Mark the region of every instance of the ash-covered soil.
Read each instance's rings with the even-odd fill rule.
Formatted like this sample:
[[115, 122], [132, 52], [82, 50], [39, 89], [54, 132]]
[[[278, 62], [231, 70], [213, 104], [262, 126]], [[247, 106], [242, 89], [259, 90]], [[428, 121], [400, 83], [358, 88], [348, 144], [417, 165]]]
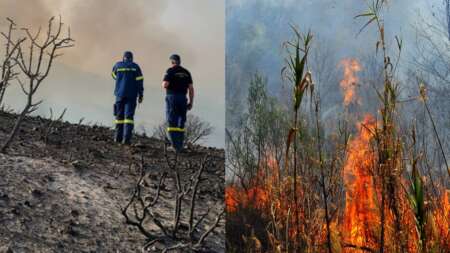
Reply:
[[[133, 140], [138, 146], [125, 147], [112, 142], [113, 131], [109, 128], [58, 122], [54, 124], [46, 142], [45, 137], [50, 121], [37, 117], [28, 117], [22, 126], [18, 136], [6, 154], [0, 154], [0, 252], [140, 252], [147, 239], [136, 228], [126, 224], [121, 211], [131, 197], [139, 174], [139, 165], [143, 154], [148, 174], [144, 181], [150, 188], [158, 184], [158, 176], [163, 170], [171, 174], [167, 165], [163, 142], [140, 135]], [[213, 165], [206, 169], [200, 184], [196, 209], [199, 215], [207, 212], [208, 206], [212, 208], [203, 225], [199, 226], [199, 232], [205, 230], [214, 223], [217, 211], [223, 208], [224, 194], [224, 150], [194, 146], [181, 156], [179, 163], [181, 167], [196, 163], [206, 156], [211, 157]], [[161, 193], [161, 199], [153, 210], [167, 226], [172, 223], [174, 200], [174, 181], [169, 177]], [[210, 235], [200, 252], [224, 252], [225, 228], [223, 218], [217, 227]], [[2, 143], [13, 126], [16, 115], [0, 112], [0, 143]], [[154, 235], [161, 235], [156, 226], [150, 226]], [[159, 246], [150, 249], [157, 252]], [[187, 174], [182, 180], [189, 180]], [[188, 201], [183, 208], [188, 209]]]

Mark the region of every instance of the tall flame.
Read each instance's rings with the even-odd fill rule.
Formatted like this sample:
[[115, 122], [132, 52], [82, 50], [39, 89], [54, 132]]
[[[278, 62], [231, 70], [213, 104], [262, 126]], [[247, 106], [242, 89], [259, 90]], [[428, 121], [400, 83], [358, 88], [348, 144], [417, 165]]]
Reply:
[[343, 69], [344, 78], [340, 81], [340, 86], [344, 94], [344, 105], [348, 106], [349, 104], [353, 102], [358, 102], [354, 99], [356, 99], [356, 86], [359, 81], [359, 79], [356, 74], [358, 72], [362, 70], [362, 68], [358, 60], [350, 58], [348, 58], [341, 60], [339, 64]]
[[[446, 249], [450, 248], [450, 191], [444, 189], [443, 193], [433, 199], [429, 198], [436, 206], [427, 210], [426, 233], [426, 242], [421, 242], [417, 227], [417, 222], [408, 191], [395, 192], [396, 215], [387, 204], [381, 208], [382, 187], [379, 172], [378, 155], [373, 144], [376, 130], [380, 126], [374, 115], [366, 114], [357, 124], [357, 132], [348, 143], [347, 154], [343, 170], [343, 176], [345, 191], [345, 205], [337, 207], [339, 214], [332, 217], [329, 223], [331, 246], [341, 249], [335, 252], [352, 253], [359, 253], [370, 251], [376, 252], [380, 249], [381, 219], [383, 213], [383, 229], [384, 242], [383, 247], [386, 252], [419, 252], [420, 246], [427, 250], [433, 248]], [[259, 164], [259, 170], [249, 181], [245, 187], [230, 184], [226, 189], [226, 203], [228, 214], [233, 218], [242, 215], [247, 219], [237, 219], [233, 222], [241, 223], [249, 220], [254, 223], [252, 229], [261, 228], [261, 222], [269, 221], [259, 233], [260, 237], [269, 239], [260, 241], [269, 247], [268, 252], [284, 252], [283, 240], [288, 241], [287, 245], [293, 248], [293, 243], [298, 240], [298, 233], [303, 237], [322, 245], [326, 243], [327, 223], [319, 224], [318, 228], [313, 226], [295, 227], [305, 221], [311, 214], [305, 214], [311, 209], [302, 209], [303, 203], [293, 204], [292, 199], [293, 178], [280, 172], [279, 162], [269, 150]], [[357, 72], [363, 70], [357, 59], [343, 59], [340, 64], [344, 71], [344, 78], [340, 83], [344, 96], [344, 104], [361, 103], [356, 93], [356, 85], [358, 81]], [[316, 208], [317, 215], [313, 222], [324, 220], [324, 211], [321, 206]], [[299, 200], [308, 194], [297, 188]], [[401, 175], [399, 181], [404, 185], [408, 185], [408, 180]], [[301, 182], [305, 179], [298, 175], [297, 181]], [[241, 224], [244, 231], [247, 227], [247, 224]], [[294, 216], [295, 211], [299, 211], [298, 217]], [[325, 252], [314, 250], [310, 252]], [[255, 219], [256, 215], [262, 219]]]
[[344, 212], [343, 231], [346, 242], [356, 245], [370, 245], [375, 243], [374, 238], [375, 236], [372, 231], [377, 220], [377, 206], [375, 202], [376, 194], [376, 190], [373, 183], [373, 179], [370, 172], [376, 158], [374, 153], [370, 147], [370, 143], [373, 137], [373, 131], [376, 126], [376, 121], [372, 115], [367, 114], [364, 118], [358, 125], [359, 132], [357, 136], [349, 142], [348, 154], [344, 169], [344, 179], [346, 190], [346, 203]]

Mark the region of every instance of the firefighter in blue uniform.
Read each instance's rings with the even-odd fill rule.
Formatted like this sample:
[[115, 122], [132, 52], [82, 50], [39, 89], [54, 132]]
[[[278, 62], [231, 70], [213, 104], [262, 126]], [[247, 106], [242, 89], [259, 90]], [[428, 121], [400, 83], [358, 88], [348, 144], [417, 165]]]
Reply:
[[137, 102], [142, 103], [143, 99], [143, 75], [139, 66], [139, 65], [133, 62], [133, 53], [128, 51], [124, 53], [123, 60], [115, 64], [112, 71], [112, 78], [116, 81], [114, 94], [116, 98], [116, 101], [114, 105], [114, 112], [116, 129], [115, 136], [115, 142], [122, 143], [128, 145], [130, 144], [134, 125], [134, 116]]
[[166, 91], [166, 117], [168, 126], [167, 130], [169, 138], [174, 149], [179, 153], [183, 148], [185, 126], [187, 110], [192, 110], [194, 98], [194, 91], [192, 77], [189, 71], [180, 65], [181, 60], [179, 55], [174, 54], [169, 58], [172, 66], [167, 70], [163, 80], [162, 86]]

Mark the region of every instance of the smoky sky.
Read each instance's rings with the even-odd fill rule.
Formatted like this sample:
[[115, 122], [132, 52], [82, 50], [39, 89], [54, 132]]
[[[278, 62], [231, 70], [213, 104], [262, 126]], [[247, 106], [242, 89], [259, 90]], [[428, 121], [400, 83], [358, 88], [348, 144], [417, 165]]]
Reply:
[[[62, 61], [85, 71], [100, 74], [110, 70], [110, 66], [103, 67], [106, 58], [111, 60], [120, 58], [124, 50], [130, 50], [134, 51], [138, 60], [150, 70], [160, 68], [160, 60], [166, 60], [171, 52], [178, 52], [192, 64], [196, 64], [202, 57], [195, 54], [202, 51], [206, 54], [211, 54], [214, 50], [198, 50], [209, 43], [211, 49], [217, 49], [224, 43], [219, 40], [223, 36], [223, 20], [219, 20], [223, 15], [223, 4], [219, 1], [175, 1], [153, 1], [137, 0], [130, 2], [115, 0], [87, 0], [83, 1], [73, 0], [66, 1], [48, 0], [29, 1], [25, 0], [13, 1], [1, 0], [0, 5], [0, 16], [5, 17], [13, 17], [20, 26], [34, 27], [45, 26], [49, 17], [61, 15], [64, 23], [70, 27], [72, 35], [76, 41], [76, 49], [67, 51]], [[202, 30], [203, 39], [197, 34], [197, 30]], [[203, 23], [208, 20], [208, 24]]]
[[[268, 80], [269, 91], [276, 93], [281, 81], [280, 71], [284, 65], [283, 43], [293, 37], [290, 25], [295, 25], [302, 33], [311, 30], [314, 36], [313, 43], [314, 50], [318, 47], [329, 49], [335, 57], [339, 59], [351, 57], [357, 58], [374, 56], [376, 50], [377, 32], [374, 26], [370, 26], [360, 32], [368, 18], [354, 18], [359, 14], [366, 13], [370, 1], [356, 0], [287, 0], [283, 1], [271, 0], [229, 0], [226, 7], [227, 13], [226, 41], [227, 73], [227, 98], [231, 98], [236, 95], [234, 91], [240, 89], [245, 93], [245, 85], [254, 73], [258, 72], [266, 76]], [[431, 19], [435, 9], [443, 9], [443, 0], [397, 0], [389, 2], [383, 13], [383, 20], [385, 24], [387, 41], [389, 45], [396, 45], [395, 35], [403, 41], [401, 68], [406, 68], [414, 55], [414, 46], [416, 37], [415, 28], [420, 20], [419, 16], [424, 19]]]
[[[237, 26], [245, 26], [258, 27], [259, 32], [252, 38], [254, 48], [264, 43], [274, 45], [270, 50], [279, 53], [282, 43], [290, 38], [291, 32], [289, 25], [294, 25], [304, 32], [311, 30], [315, 37], [315, 44], [330, 44], [336, 52], [343, 56], [362, 54], [368, 50], [374, 51], [377, 37], [375, 29], [369, 28], [359, 32], [367, 19], [354, 17], [367, 11], [369, 1], [357, 0], [287, 0], [283, 1], [271, 0], [228, 0], [227, 5], [227, 50], [232, 50], [235, 43], [239, 44], [239, 37], [243, 36], [242, 30], [236, 29]], [[417, 0], [413, 1], [405, 0], [389, 1], [389, 3], [383, 14], [384, 21], [386, 25], [386, 31], [388, 35], [389, 43], [393, 41], [395, 35], [404, 40], [406, 48], [414, 41], [414, 32], [413, 28], [419, 15], [427, 16], [433, 13], [433, 6], [442, 6], [442, 0]], [[233, 54], [227, 56], [233, 57]]]
[[[6, 17], [12, 17], [19, 27], [30, 27], [36, 31], [39, 26], [45, 28], [49, 17], [61, 15], [63, 23], [70, 27], [71, 34], [75, 42], [75, 47], [64, 51], [64, 55], [59, 59], [46, 83], [42, 87], [38, 95], [46, 100], [40, 111], [41, 115], [47, 113], [50, 106], [59, 111], [68, 106], [67, 119], [74, 121], [82, 117], [88, 121], [111, 125], [112, 119], [111, 111], [113, 100], [113, 82], [111, 78], [111, 70], [114, 63], [120, 60], [124, 51], [131, 50], [135, 56], [135, 60], [141, 67], [144, 73], [145, 99], [137, 112], [136, 118], [138, 129], [149, 131], [156, 125], [164, 120], [164, 94], [160, 86], [164, 72], [169, 66], [168, 57], [174, 53], [181, 54], [182, 64], [190, 70], [193, 76], [197, 96], [193, 113], [210, 122], [215, 128], [214, 134], [206, 144], [223, 147], [224, 139], [224, 95], [225, 7], [223, 0], [192, 0], [186, 1], [168, 0], [140, 0], [130, 1], [108, 0], [68, 0], [64, 1], [52, 0], [0, 0], [0, 29], [5, 30]], [[16, 109], [20, 109], [22, 96], [18, 87], [12, 87], [8, 92], [7, 104]]]
[[[362, 81], [358, 83], [357, 94], [363, 103], [357, 110], [376, 114], [379, 107], [379, 101], [373, 89], [383, 81], [378, 79], [383, 61], [381, 52], [375, 53], [378, 36], [376, 28], [373, 24], [360, 31], [368, 19], [355, 17], [366, 12], [371, 1], [354, 0], [228, 0], [226, 6], [226, 99], [227, 103], [226, 118], [226, 126], [230, 129], [241, 127], [242, 115], [246, 112], [247, 90], [255, 74], [262, 75], [267, 81], [268, 94], [275, 97], [288, 108], [291, 95], [290, 83], [282, 80], [281, 71], [286, 64], [285, 60], [286, 54], [283, 43], [292, 38], [293, 34], [290, 24], [296, 26], [303, 34], [309, 30], [314, 34], [308, 68], [312, 71], [316, 91], [321, 97], [321, 118], [332, 130], [345, 108], [342, 104], [343, 95], [338, 83], [343, 78], [339, 62], [345, 58], [356, 58], [362, 63], [362, 71], [357, 74]], [[431, 37], [438, 47], [440, 41], [445, 42], [441, 50], [443, 55], [448, 57], [448, 36], [446, 29], [445, 2], [441, 0], [391, 0], [382, 13], [388, 47], [388, 54], [396, 60], [397, 52], [395, 36], [403, 41], [402, 52], [395, 79], [401, 83], [400, 99], [417, 96], [417, 76], [421, 76], [423, 72], [418, 63], [420, 54], [432, 60], [432, 49], [436, 45], [425, 43]], [[445, 103], [436, 104], [432, 107], [439, 112], [439, 124], [444, 124], [450, 112], [438, 108], [448, 108]], [[419, 105], [411, 104], [402, 104], [404, 118], [413, 118], [412, 111], [419, 111]], [[444, 68], [442, 74], [448, 72], [448, 65], [441, 61], [437, 64], [432, 61], [423, 63]], [[438, 25], [444, 32], [437, 33], [429, 30], [428, 24]], [[441, 98], [430, 92], [431, 101], [448, 101], [448, 96]], [[427, 84], [442, 87], [445, 83], [429, 79]], [[425, 40], [417, 35], [427, 31]], [[448, 131], [441, 134], [448, 136]]]
[[[256, 74], [261, 75], [267, 80], [268, 94], [278, 99], [281, 105], [290, 103], [292, 95], [292, 88], [282, 90], [291, 83], [282, 81], [281, 74], [283, 67], [287, 65], [285, 61], [286, 53], [282, 45], [293, 37], [293, 33], [290, 25], [295, 25], [303, 34], [310, 30], [313, 35], [312, 45], [308, 60], [315, 85], [314, 90], [320, 94], [321, 120], [325, 134], [333, 133], [344, 115], [343, 96], [338, 83], [342, 78], [342, 68], [337, 67], [343, 58], [357, 58], [362, 64], [362, 71], [357, 73], [361, 80], [357, 86], [358, 96], [364, 102], [352, 110], [351, 117], [360, 117], [356, 111], [378, 115], [379, 100], [374, 90], [383, 84], [382, 75], [383, 62], [382, 53], [376, 51], [378, 32], [374, 23], [361, 31], [368, 17], [356, 18], [356, 16], [367, 12], [369, 0], [228, 0], [226, 7], [226, 76], [227, 126], [231, 131], [242, 128], [242, 114], [245, 120], [248, 87]], [[406, 101], [405, 97], [416, 97], [418, 92], [416, 76], [422, 77], [423, 68], [444, 68], [441, 72], [444, 80], [435, 80], [424, 74], [426, 86], [444, 88], [449, 82], [448, 61], [438, 59], [450, 59], [445, 0], [389, 0], [382, 13], [388, 49], [391, 60], [397, 57], [396, 36], [403, 41], [399, 67], [394, 79], [400, 83], [399, 97], [397, 99]], [[449, 136], [448, 126], [449, 112], [447, 88], [428, 93], [440, 134], [448, 144]], [[397, 109], [401, 119], [402, 131], [413, 125], [423, 111], [422, 103], [399, 103]], [[319, 76], [325, 77], [323, 81], [317, 80]], [[307, 106], [304, 116], [309, 114]], [[448, 146], [444, 145], [447, 153], [449, 152]], [[316, 58], [319, 63], [313, 66]], [[330, 72], [331, 78], [325, 79]], [[424, 130], [426, 136], [428, 130]]]

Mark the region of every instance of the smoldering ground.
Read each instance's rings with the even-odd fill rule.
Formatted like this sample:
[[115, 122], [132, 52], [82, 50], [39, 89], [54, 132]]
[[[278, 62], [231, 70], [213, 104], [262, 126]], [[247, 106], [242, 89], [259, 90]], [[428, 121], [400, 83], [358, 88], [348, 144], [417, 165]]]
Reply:
[[[134, 52], [136, 61], [140, 64], [145, 76], [145, 101], [137, 110], [137, 129], [142, 132], [145, 127], [147, 132], [164, 120], [164, 94], [160, 86], [162, 75], [169, 66], [168, 56], [176, 52], [182, 56], [182, 64], [191, 70], [197, 90], [197, 97], [193, 113], [212, 123], [216, 129], [206, 144], [223, 147], [224, 102], [224, 1], [150, 1], [138, 0], [131, 3], [120, 1], [78, 1], [74, 0], [66, 1], [47, 0], [25, 1], [0, 0], [0, 28], [4, 31], [7, 24], [5, 17], [12, 17], [19, 27], [31, 27], [35, 31], [41, 26], [45, 28], [49, 17], [61, 15], [64, 23], [69, 26], [76, 46], [64, 52], [64, 56], [59, 59], [48, 79], [39, 92], [39, 96], [46, 100], [38, 113], [44, 115], [48, 115], [48, 108], [52, 107], [57, 112], [67, 107], [66, 119], [74, 121], [84, 118], [86, 122], [96, 122], [106, 125], [111, 125], [112, 119], [111, 111], [113, 100], [113, 82], [110, 76], [112, 65], [122, 57], [123, 51], [130, 50]], [[6, 104], [15, 109], [21, 109], [23, 96], [18, 85], [14, 84], [8, 91]]]

